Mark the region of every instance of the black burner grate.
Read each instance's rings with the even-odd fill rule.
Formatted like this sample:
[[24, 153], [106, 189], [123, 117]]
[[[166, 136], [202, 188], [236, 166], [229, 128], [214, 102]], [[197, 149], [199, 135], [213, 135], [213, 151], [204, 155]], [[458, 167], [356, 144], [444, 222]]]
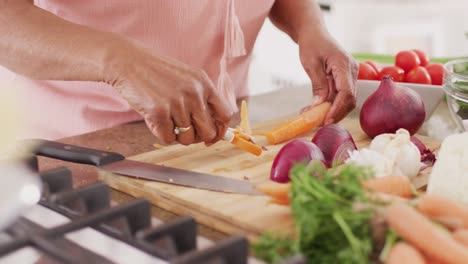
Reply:
[[[48, 229], [42, 227], [24, 218], [20, 219], [5, 231], [12, 239], [0, 243], [0, 255], [4, 256], [26, 247], [32, 247], [44, 253], [44, 257], [40, 263], [114, 263], [109, 260], [69, 240], [65, 236], [70, 233], [89, 227], [138, 249], [148, 254], [171, 263], [178, 264], [246, 264], [248, 259], [248, 242], [244, 237], [236, 236], [217, 242], [214, 246], [201, 250], [197, 250], [197, 226], [195, 220], [191, 217], [182, 217], [174, 221], [156, 226], [152, 226], [151, 221], [150, 203], [143, 199], [135, 199], [125, 204], [111, 206], [110, 199], [110, 190], [108, 186], [101, 182], [81, 188], [73, 189], [71, 172], [66, 168], [59, 168], [40, 174], [43, 184], [43, 193], [39, 204], [72, 219], [70, 222]], [[288, 264], [302, 264], [306, 262], [301, 258], [289, 260]], [[32, 161], [32, 168], [37, 168]]]

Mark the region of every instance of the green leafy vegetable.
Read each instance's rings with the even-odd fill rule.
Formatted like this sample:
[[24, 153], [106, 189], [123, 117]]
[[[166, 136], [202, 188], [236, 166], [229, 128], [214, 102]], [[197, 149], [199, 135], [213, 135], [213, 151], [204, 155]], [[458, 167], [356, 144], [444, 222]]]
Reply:
[[399, 236], [392, 230], [390, 230], [387, 234], [386, 236], [385, 243], [384, 247], [379, 257], [379, 259], [381, 262], [385, 262], [391, 250], [394, 245], [399, 240]]
[[320, 164], [314, 164], [310, 166], [296, 165], [291, 172], [292, 185], [291, 202], [291, 207], [296, 229], [293, 237], [285, 239], [269, 235], [263, 235], [254, 247], [257, 256], [270, 263], [274, 263], [284, 258], [297, 254], [305, 256], [310, 263], [368, 263], [372, 248], [371, 226], [368, 224], [373, 213], [370, 209], [355, 210], [356, 203], [363, 204], [369, 204], [374, 203], [367, 198], [361, 186], [361, 181], [372, 176], [370, 169], [353, 165], [345, 165], [339, 170], [327, 170]]
[[281, 262], [284, 258], [293, 256], [297, 254], [298, 250], [294, 248], [294, 241], [290, 238], [269, 233], [266, 233], [262, 235], [257, 243], [253, 245], [253, 248], [257, 257], [269, 263], [277, 263]]

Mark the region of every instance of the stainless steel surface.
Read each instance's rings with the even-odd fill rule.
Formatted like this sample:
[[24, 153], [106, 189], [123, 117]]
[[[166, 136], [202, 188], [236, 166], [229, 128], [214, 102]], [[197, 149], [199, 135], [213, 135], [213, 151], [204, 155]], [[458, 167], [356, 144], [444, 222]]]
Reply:
[[254, 187], [252, 183], [246, 180], [239, 180], [233, 179], [190, 171], [173, 168], [147, 163], [130, 160], [124, 160], [122, 161], [116, 162], [99, 167], [100, 169], [114, 173], [139, 179], [143, 179], [184, 186], [195, 188], [221, 192], [254, 195], [262, 195]]

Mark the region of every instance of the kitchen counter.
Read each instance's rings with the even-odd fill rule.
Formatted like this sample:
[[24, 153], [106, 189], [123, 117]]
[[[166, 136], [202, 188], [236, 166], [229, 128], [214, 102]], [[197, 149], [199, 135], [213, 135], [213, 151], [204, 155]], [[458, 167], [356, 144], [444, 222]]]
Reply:
[[[131, 156], [150, 151], [155, 149], [154, 144], [156, 140], [148, 130], [143, 122], [135, 122], [111, 128], [59, 140], [60, 142], [110, 151], [118, 152], [125, 156]], [[300, 110], [302, 106], [307, 105], [311, 97], [311, 87], [301, 86], [299, 87], [292, 87], [279, 90], [269, 93], [248, 98], [250, 109], [250, 118], [252, 123], [270, 119], [280, 116], [294, 113]], [[74, 183], [76, 187], [83, 186], [97, 181], [97, 171], [95, 167], [64, 162], [41, 157], [39, 160], [40, 171], [65, 166], [72, 170]], [[446, 103], [442, 102], [431, 118], [422, 130], [422, 133], [431, 135], [431, 124], [435, 123], [437, 126], [441, 119], [447, 129], [451, 129], [454, 125], [449, 116]], [[152, 212], [155, 217], [165, 221], [173, 219], [177, 216], [169, 212], [153, 206]], [[200, 233], [208, 238], [215, 239], [223, 238], [224, 234], [200, 226]], [[130, 200], [132, 197], [126, 194], [116, 191], [112, 191], [112, 200], [118, 203], [123, 203]], [[354, 110], [349, 116], [358, 122], [358, 111]], [[237, 123], [239, 119], [235, 117], [232, 123]], [[441, 133], [438, 132], [439, 138]]]

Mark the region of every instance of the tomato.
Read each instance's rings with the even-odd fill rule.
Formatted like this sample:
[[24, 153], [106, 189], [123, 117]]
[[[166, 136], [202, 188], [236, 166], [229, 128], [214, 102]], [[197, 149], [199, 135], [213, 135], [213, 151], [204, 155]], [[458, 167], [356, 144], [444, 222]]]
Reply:
[[404, 70], [397, 66], [386, 66], [380, 71], [378, 79], [381, 80], [386, 75], [390, 75], [393, 79], [394, 81], [399, 82], [403, 82], [405, 77], [405, 73]]
[[380, 65], [373, 61], [368, 61], [364, 62], [366, 63], [373, 67], [374, 69], [377, 73], [377, 74], [379, 73], [381, 68]]
[[366, 63], [361, 62], [360, 64], [359, 62], [359, 68], [358, 79], [363, 80], [377, 80], [378, 73], [377, 75], [377, 73], [372, 66]]
[[421, 50], [417, 49], [413, 49], [412, 51], [416, 53], [420, 60], [420, 65], [422, 66], [426, 66], [429, 62], [430, 61], [429, 57], [426, 53]]
[[410, 71], [406, 76], [406, 77], [405, 81], [409, 83], [428, 84], [432, 84], [432, 82], [431, 77], [426, 69], [427, 68], [425, 68], [421, 66], [417, 66], [417, 67]]
[[434, 85], [442, 85], [443, 81], [443, 72], [444, 74], [443, 64], [439, 63], [429, 63], [429, 64], [425, 66], [431, 78], [433, 86]]
[[407, 73], [413, 69], [421, 64], [421, 62], [418, 56], [415, 52], [411, 51], [402, 51], [398, 52], [395, 58], [395, 65], [401, 68]]

